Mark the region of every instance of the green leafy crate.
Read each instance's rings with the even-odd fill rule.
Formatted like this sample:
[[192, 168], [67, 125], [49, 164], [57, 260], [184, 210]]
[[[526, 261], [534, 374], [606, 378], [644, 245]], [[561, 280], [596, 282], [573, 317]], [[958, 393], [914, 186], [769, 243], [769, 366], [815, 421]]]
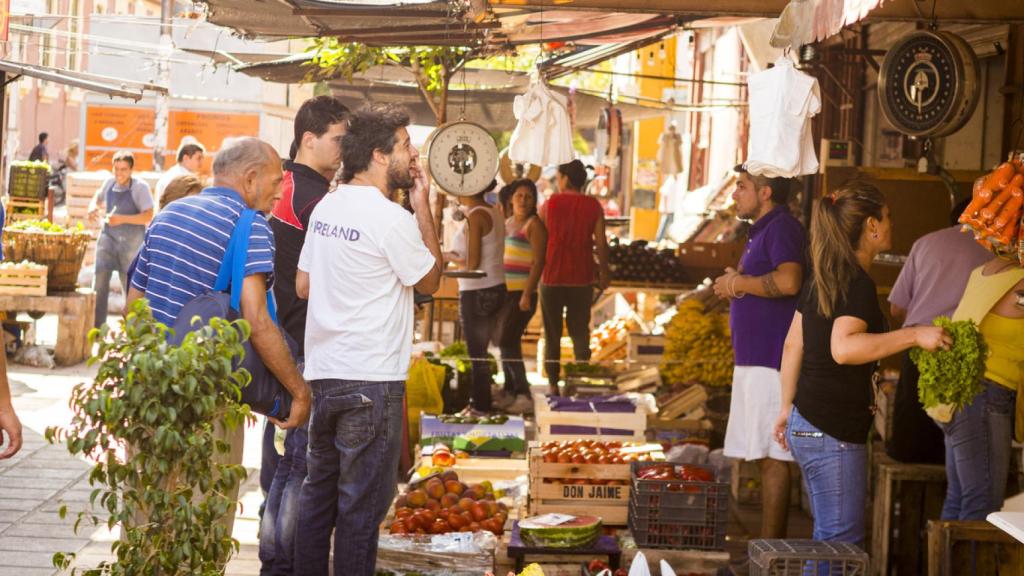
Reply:
[[11, 198], [37, 199], [46, 197], [48, 187], [49, 167], [46, 163], [13, 163], [10, 168], [8, 191]]
[[446, 423], [436, 416], [424, 414], [420, 422], [421, 444], [425, 446], [444, 444], [456, 450], [461, 450], [471, 453], [522, 453], [526, 452], [525, 423], [522, 417], [509, 417], [507, 421], [501, 424], [465, 423]]
[[953, 343], [949, 350], [938, 350], [930, 352], [920, 348], [913, 348], [910, 353], [911, 360], [917, 365], [920, 375], [918, 386], [919, 400], [926, 409], [948, 404], [956, 411], [971, 403], [982, 390], [981, 378], [984, 372], [988, 351], [985, 341], [976, 324], [972, 320], [953, 321], [941, 315], [933, 321], [934, 325], [944, 328], [952, 337]]

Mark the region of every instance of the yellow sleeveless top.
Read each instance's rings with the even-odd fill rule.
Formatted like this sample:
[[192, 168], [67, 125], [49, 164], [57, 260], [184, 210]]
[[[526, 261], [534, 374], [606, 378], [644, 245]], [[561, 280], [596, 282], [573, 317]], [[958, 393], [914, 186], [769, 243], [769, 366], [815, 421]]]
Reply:
[[1010, 268], [994, 275], [986, 276], [982, 274], [983, 266], [975, 269], [972, 273], [959, 306], [953, 316], [953, 320], [972, 319], [977, 323], [989, 349], [989, 356], [986, 362], [985, 378], [1016, 391], [1024, 382], [1024, 369], [1021, 364], [1024, 360], [1024, 318], [1008, 318], [992, 313], [991, 309], [1011, 289], [1024, 278], [1024, 268]]

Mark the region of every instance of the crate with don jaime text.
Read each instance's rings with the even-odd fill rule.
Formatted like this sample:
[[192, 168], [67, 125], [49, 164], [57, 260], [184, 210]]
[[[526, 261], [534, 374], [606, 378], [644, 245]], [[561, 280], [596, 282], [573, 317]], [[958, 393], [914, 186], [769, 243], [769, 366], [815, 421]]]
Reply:
[[[630, 490], [630, 461], [640, 458], [664, 459], [658, 445], [644, 445], [616, 448], [617, 442], [578, 441], [538, 445], [532, 442], [529, 452], [529, 514], [534, 515], [548, 513], [562, 513], [574, 515], [593, 515], [601, 517], [606, 525], [627, 525]], [[562, 444], [561, 449], [554, 444]]]
[[[635, 406], [629, 411], [602, 411], [600, 399], [586, 399], [578, 400], [572, 410], [566, 409], [557, 410], [551, 407], [547, 398], [542, 395], [535, 395], [534, 402], [538, 440], [544, 441], [567, 440], [610, 440], [644, 442], [648, 415], [639, 407]], [[564, 399], [559, 402], [569, 402]]]

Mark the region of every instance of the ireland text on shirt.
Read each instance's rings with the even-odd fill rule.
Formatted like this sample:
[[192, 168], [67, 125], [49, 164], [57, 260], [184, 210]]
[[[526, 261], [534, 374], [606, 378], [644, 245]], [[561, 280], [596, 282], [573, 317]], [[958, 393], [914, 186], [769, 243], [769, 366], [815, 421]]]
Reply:
[[343, 226], [332, 225], [318, 221], [314, 223], [313, 233], [326, 237], [341, 238], [350, 241], [358, 241], [361, 235], [357, 229], [351, 227], [347, 228]]

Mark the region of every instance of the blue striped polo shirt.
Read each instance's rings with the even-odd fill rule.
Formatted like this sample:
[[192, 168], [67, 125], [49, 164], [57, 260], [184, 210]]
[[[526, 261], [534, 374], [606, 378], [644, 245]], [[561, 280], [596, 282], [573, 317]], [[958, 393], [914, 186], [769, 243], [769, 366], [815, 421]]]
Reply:
[[[171, 203], [157, 214], [147, 230], [144, 243], [136, 259], [136, 266], [130, 277], [132, 287], [144, 293], [149, 302], [155, 319], [167, 325], [172, 324], [183, 306], [197, 296], [212, 291], [234, 226], [242, 211], [247, 207], [240, 195], [232, 189], [211, 186], [198, 195], [181, 199]], [[264, 215], [259, 213], [253, 223], [245, 271], [245, 275], [266, 274], [268, 291], [273, 285], [274, 240], [272, 231]]]

